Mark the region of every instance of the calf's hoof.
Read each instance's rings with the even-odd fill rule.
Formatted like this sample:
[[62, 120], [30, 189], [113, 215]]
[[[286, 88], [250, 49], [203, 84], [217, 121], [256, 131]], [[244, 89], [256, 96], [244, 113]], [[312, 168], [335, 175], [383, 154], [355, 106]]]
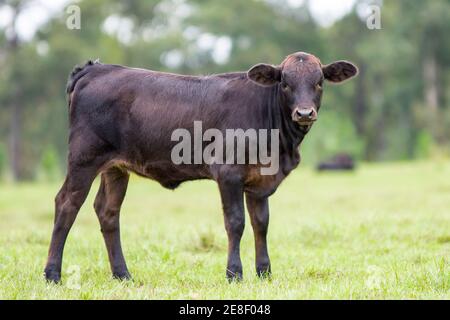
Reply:
[[269, 279], [270, 281], [272, 274], [270, 264], [268, 265], [258, 265], [256, 268], [256, 272], [258, 277], [262, 279]]
[[113, 278], [117, 280], [122, 281], [132, 280], [132, 278], [131, 274], [127, 271], [124, 271], [120, 272], [114, 272], [113, 274]]
[[227, 279], [229, 283], [236, 282], [241, 282], [243, 279], [243, 275], [242, 270], [237, 270], [233, 271], [229, 269], [227, 269], [226, 274]]
[[44, 271], [44, 275], [47, 282], [56, 284], [60, 283], [61, 279], [61, 272], [59, 271], [48, 269], [47, 271], [47, 269]]

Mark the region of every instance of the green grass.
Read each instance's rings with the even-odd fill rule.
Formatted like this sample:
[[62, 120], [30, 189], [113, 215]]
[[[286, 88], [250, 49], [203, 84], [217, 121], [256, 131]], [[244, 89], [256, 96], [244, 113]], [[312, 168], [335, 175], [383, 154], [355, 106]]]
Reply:
[[[53, 199], [60, 184], [0, 184], [0, 299], [7, 299], [233, 299], [415, 299], [450, 299], [450, 163], [431, 163], [365, 164], [353, 173], [335, 173], [319, 174], [306, 167], [300, 167], [281, 186], [271, 200], [271, 219], [269, 231], [269, 247], [274, 275], [271, 281], [261, 280], [255, 277], [253, 237], [248, 219], [241, 247], [244, 270], [244, 282], [229, 284], [225, 281], [226, 239], [217, 187], [212, 181], [188, 182], [175, 191], [168, 191], [151, 181], [132, 177], [122, 212], [122, 233], [124, 252], [134, 281], [122, 282], [112, 280], [103, 241], [92, 205], [98, 182], [93, 187], [87, 201], [81, 210], [67, 241], [63, 266], [63, 281], [61, 285], [47, 284], [42, 277], [53, 220]], [[80, 270], [80, 279], [68, 272], [74, 268]], [[74, 289], [73, 283], [81, 285]]]

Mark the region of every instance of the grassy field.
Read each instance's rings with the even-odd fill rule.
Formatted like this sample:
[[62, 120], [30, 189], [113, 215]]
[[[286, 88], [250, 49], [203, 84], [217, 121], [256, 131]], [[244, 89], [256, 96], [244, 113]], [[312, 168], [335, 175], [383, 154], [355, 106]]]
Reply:
[[153, 182], [135, 177], [131, 180], [122, 212], [122, 233], [124, 252], [134, 281], [122, 282], [112, 280], [103, 241], [92, 205], [98, 182], [94, 186], [68, 238], [63, 265], [63, 281], [61, 285], [47, 284], [42, 277], [53, 220], [53, 199], [60, 184], [38, 184], [0, 185], [0, 299], [239, 299], [411, 299], [450, 299], [450, 163], [437, 163], [411, 163], [363, 165], [354, 173], [319, 174], [306, 167], [297, 169], [282, 185], [271, 199], [271, 218], [269, 236], [269, 247], [274, 275], [271, 281], [261, 280], [255, 277], [253, 237], [248, 219], [241, 247], [244, 270], [244, 282], [229, 284], [225, 281], [226, 240], [217, 187], [213, 182], [204, 181], [187, 183], [175, 191], [168, 191]]

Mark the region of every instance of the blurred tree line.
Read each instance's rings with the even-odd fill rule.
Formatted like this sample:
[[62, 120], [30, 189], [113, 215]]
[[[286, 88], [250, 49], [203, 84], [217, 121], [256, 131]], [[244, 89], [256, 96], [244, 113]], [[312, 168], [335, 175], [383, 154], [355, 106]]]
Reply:
[[381, 8], [381, 30], [370, 30], [366, 25], [367, 7], [375, 1], [356, 0], [353, 10], [329, 27], [321, 27], [310, 13], [308, 1], [298, 2], [286, 0], [128, 0], [92, 0], [75, 2], [81, 9], [81, 30], [71, 30], [65, 25], [69, 14], [64, 10], [53, 16], [28, 40], [21, 39], [18, 33], [18, 18], [35, 0], [0, 0], [0, 10], [7, 8], [12, 13], [10, 21], [0, 26], [0, 174], [18, 180], [58, 177], [65, 165], [67, 148], [67, 104], [64, 90], [67, 77], [73, 66], [93, 58], [100, 58], [102, 62], [189, 74], [205, 74], [248, 69], [257, 62], [279, 63], [286, 55], [300, 50], [316, 54], [324, 64], [341, 58], [353, 61], [361, 68], [357, 79], [339, 87], [330, 85], [326, 87], [320, 118], [302, 148], [305, 161], [311, 163], [337, 152], [348, 151], [359, 159], [370, 161], [411, 159], [447, 153], [450, 147], [450, 40], [450, 2], [446, 0], [423, 1], [417, 0], [383, 1]]

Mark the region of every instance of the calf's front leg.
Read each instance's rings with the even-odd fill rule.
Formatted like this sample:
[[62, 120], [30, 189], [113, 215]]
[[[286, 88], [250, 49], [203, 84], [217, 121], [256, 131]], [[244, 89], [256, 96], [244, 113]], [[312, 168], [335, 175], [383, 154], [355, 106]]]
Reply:
[[246, 202], [250, 217], [254, 233], [256, 262], [256, 271], [258, 276], [262, 278], [270, 277], [271, 273], [271, 268], [267, 245], [267, 235], [269, 220], [269, 214], [268, 197], [258, 197], [246, 193]]
[[231, 177], [226, 177], [218, 181], [223, 208], [225, 227], [228, 237], [228, 258], [226, 274], [227, 278], [230, 282], [234, 280], [242, 280], [243, 275], [240, 254], [240, 243], [245, 224], [243, 192], [243, 184], [240, 179]]

